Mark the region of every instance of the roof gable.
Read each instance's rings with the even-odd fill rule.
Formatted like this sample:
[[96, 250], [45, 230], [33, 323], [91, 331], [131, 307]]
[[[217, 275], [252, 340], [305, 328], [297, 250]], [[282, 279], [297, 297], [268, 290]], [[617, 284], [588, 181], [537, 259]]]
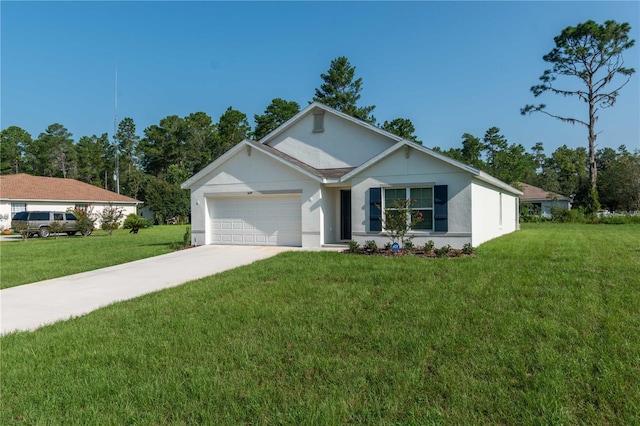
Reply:
[[523, 194], [521, 197], [521, 201], [532, 201], [555, 200], [564, 200], [571, 201], [571, 198], [563, 195], [547, 191], [541, 188], [521, 182], [519, 184], [523, 190]]
[[[269, 146], [317, 169], [356, 167], [397, 143], [401, 138], [362, 121], [349, 116], [318, 103], [313, 103], [259, 142], [265, 145]], [[320, 128], [316, 127], [316, 122], [323, 124]]]
[[387, 150], [346, 174], [341, 179], [341, 181], [349, 180], [370, 167], [386, 159], [399, 150], [403, 149], [410, 150], [412, 149], [417, 150], [433, 158], [437, 159], [473, 176], [478, 179], [498, 188], [502, 189], [515, 195], [522, 195], [521, 191], [497, 179], [490, 175], [435, 151], [408, 140], [402, 140]]
[[4, 175], [0, 176], [0, 198], [11, 200], [55, 200], [75, 202], [103, 202], [124, 203], [137, 204], [141, 201], [73, 179], [34, 176], [26, 174], [16, 174], [14, 175]]

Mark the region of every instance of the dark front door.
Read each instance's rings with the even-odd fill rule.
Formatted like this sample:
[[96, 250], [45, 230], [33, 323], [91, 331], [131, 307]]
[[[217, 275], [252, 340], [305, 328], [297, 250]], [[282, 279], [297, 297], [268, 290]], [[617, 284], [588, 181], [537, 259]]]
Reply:
[[340, 229], [340, 236], [341, 240], [351, 240], [351, 190], [340, 190], [340, 216], [341, 220]]

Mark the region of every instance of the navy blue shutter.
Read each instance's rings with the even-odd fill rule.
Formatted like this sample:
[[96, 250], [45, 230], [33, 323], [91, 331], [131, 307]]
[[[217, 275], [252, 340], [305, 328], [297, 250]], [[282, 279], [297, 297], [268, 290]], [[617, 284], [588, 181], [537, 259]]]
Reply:
[[382, 231], [382, 193], [381, 188], [370, 188], [369, 191], [370, 206], [369, 215], [370, 226], [369, 227], [370, 231]]
[[448, 198], [448, 189], [447, 185], [435, 185], [434, 188], [434, 232], [448, 232], [448, 208], [447, 204]]

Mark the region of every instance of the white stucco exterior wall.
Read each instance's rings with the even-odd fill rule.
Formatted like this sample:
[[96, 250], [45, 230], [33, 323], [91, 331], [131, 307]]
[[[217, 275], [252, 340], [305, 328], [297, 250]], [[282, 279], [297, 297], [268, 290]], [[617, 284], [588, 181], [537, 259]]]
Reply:
[[517, 205], [519, 201], [518, 197], [495, 188], [487, 184], [476, 179], [472, 185], [472, 196], [473, 222], [472, 224], [473, 236], [472, 246], [476, 247], [482, 243], [502, 235], [510, 233], [514, 231], [518, 228]]
[[414, 245], [423, 245], [432, 239], [438, 248], [448, 244], [455, 248], [461, 248], [465, 244], [471, 242], [471, 175], [463, 170], [411, 148], [407, 157], [407, 151], [401, 149], [352, 179], [352, 238], [361, 244], [368, 240], [374, 240], [380, 246], [390, 241], [384, 232], [371, 232], [369, 228], [369, 188], [378, 187], [411, 187], [447, 185], [448, 189], [448, 232], [415, 231]]
[[284, 165], [276, 159], [272, 158], [256, 149], [249, 149], [245, 146], [208, 174], [202, 177], [191, 188], [191, 202], [192, 244], [197, 245], [210, 244], [210, 213], [207, 207], [209, 200], [217, 196], [234, 196], [249, 197], [264, 194], [291, 193], [300, 193], [302, 202], [301, 210], [302, 224], [302, 247], [322, 245], [322, 212], [324, 205], [319, 182], [313, 178]]
[[293, 125], [285, 132], [268, 141], [269, 145], [317, 169], [355, 167], [360, 165], [392, 146], [396, 142], [387, 137], [328, 113], [324, 113], [324, 131], [319, 133], [313, 133], [314, 121], [314, 114], [309, 114]]

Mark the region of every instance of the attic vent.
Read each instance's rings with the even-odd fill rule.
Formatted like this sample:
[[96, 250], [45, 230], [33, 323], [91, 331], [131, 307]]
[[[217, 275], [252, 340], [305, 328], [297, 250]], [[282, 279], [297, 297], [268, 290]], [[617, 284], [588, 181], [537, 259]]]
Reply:
[[320, 111], [322, 112], [318, 112], [314, 113], [314, 122], [313, 133], [320, 133], [324, 131], [324, 111]]

